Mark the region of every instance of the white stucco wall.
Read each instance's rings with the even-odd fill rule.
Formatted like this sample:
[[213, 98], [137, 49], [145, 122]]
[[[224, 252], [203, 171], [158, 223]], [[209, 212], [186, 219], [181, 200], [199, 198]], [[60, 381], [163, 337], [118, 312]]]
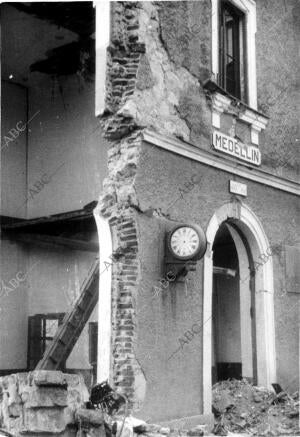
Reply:
[[[102, 137], [98, 121], [95, 116], [95, 85], [93, 79], [89, 82], [80, 81], [78, 75], [62, 76], [55, 80], [48, 75], [30, 71], [31, 64], [46, 57], [46, 51], [79, 39], [74, 33], [19, 11], [9, 5], [4, 5], [2, 17], [5, 23], [2, 34], [2, 50], [3, 78], [7, 81], [12, 73], [12, 82], [22, 83], [22, 87], [17, 84], [4, 84], [4, 98], [2, 102], [2, 136], [20, 120], [24, 120], [28, 114], [29, 123], [27, 131], [2, 153], [3, 166], [1, 178], [2, 196], [1, 214], [26, 218], [38, 217], [75, 210], [98, 198], [106, 172], [107, 150], [108, 144]], [[27, 360], [27, 317], [38, 313], [67, 312], [71, 307], [72, 297], [76, 297], [96, 254], [85, 252], [41, 248], [35, 245], [26, 246], [26, 250], [21, 249], [21, 244], [11, 244], [6, 242], [1, 244], [1, 276], [10, 279], [15, 273], [17, 267], [23, 269], [34, 266], [24, 285], [5, 299], [0, 299], [0, 330], [3, 334], [0, 341], [0, 370], [12, 368], [25, 368]], [[88, 324], [67, 361], [67, 368], [89, 369], [88, 356]], [[30, 189], [43, 178], [48, 181], [37, 194], [31, 194]], [[97, 307], [89, 320], [97, 321]], [[98, 241], [95, 224], [94, 240]], [[27, 206], [23, 204], [27, 197]]]

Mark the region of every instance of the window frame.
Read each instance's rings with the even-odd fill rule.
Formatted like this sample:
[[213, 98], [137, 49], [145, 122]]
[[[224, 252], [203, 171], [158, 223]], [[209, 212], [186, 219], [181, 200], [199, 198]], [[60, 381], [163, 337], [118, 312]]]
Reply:
[[[247, 100], [247, 88], [246, 84], [244, 67], [246, 62], [245, 43], [245, 16], [243, 12], [234, 6], [227, 0], [221, 0], [219, 6], [220, 23], [219, 30], [219, 59], [220, 71], [218, 77], [219, 85], [235, 97], [241, 100]], [[232, 93], [228, 88], [227, 80], [228, 76], [226, 70], [228, 63], [227, 57], [229, 56], [228, 52], [227, 31], [225, 20], [226, 12], [230, 14], [233, 19], [232, 32], [232, 54], [231, 58], [233, 63], [233, 71], [234, 81], [232, 88], [234, 88]]]
[[[256, 50], [255, 45], [256, 23], [256, 5], [254, 0], [228, 0], [228, 2], [235, 8], [244, 14], [244, 39], [245, 43], [244, 52], [244, 71], [246, 96], [247, 102], [244, 102], [256, 111], [257, 108], [257, 95], [256, 72]], [[215, 82], [218, 82], [217, 78], [219, 77], [220, 69], [220, 63], [219, 54], [220, 50], [219, 45], [219, 40], [220, 18], [219, 13], [221, 0], [212, 0], [212, 13], [211, 17], [212, 21], [212, 75]]]
[[[36, 342], [38, 337], [35, 337], [34, 333], [32, 328], [34, 323], [38, 322], [40, 330], [39, 346], [35, 348], [40, 348], [40, 356], [38, 362], [42, 357], [47, 347], [46, 342], [50, 340], [51, 341], [54, 337], [47, 336], [46, 329], [46, 320], [58, 320], [58, 329], [63, 322], [64, 317], [66, 313], [47, 313], [45, 314], [36, 314], [28, 317], [28, 334], [27, 357], [27, 370], [33, 370], [38, 363], [37, 361], [33, 367], [31, 363], [35, 358], [34, 351], [32, 347], [32, 344], [35, 339]], [[62, 367], [63, 369], [65, 366], [65, 362]]]

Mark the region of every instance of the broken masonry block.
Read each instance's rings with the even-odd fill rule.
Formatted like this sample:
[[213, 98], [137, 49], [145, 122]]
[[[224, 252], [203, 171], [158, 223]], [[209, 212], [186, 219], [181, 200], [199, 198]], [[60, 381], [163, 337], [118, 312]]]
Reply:
[[78, 423], [87, 424], [92, 426], [99, 427], [104, 424], [104, 420], [102, 411], [98, 409], [97, 410], [93, 410], [89, 409], [80, 408], [76, 410], [75, 415], [75, 421]]
[[37, 386], [67, 386], [67, 382], [64, 374], [60, 371], [59, 371], [37, 370], [39, 371], [32, 371], [31, 374], [32, 377], [34, 382]]

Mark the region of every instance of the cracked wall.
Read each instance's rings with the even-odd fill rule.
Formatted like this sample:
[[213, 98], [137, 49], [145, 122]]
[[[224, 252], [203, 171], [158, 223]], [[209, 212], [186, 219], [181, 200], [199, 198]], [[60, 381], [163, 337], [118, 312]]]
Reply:
[[297, 76], [298, 66], [298, 47], [300, 12], [297, 2], [293, 0], [279, 1], [261, 0], [257, 2], [257, 32], [256, 41], [258, 109], [266, 113], [270, 118], [267, 129], [261, 136], [263, 163], [266, 167], [276, 170], [276, 174], [296, 180], [299, 172], [299, 146], [300, 132], [298, 118], [298, 98], [299, 80]]
[[[138, 126], [152, 128], [168, 135], [173, 135], [195, 144], [200, 147], [209, 147], [210, 123], [210, 112], [201, 83], [209, 77], [210, 53], [209, 11], [211, 3], [207, 0], [203, 2], [165, 2], [117, 3], [113, 6], [112, 45], [109, 49], [110, 59], [108, 65], [107, 107], [106, 132], [111, 137], [129, 132]], [[201, 17], [200, 24], [197, 20], [197, 16]], [[181, 33], [175, 32], [181, 28]], [[201, 45], [197, 44], [201, 38]]]
[[[115, 128], [119, 136], [138, 127], [148, 127], [163, 133], [181, 138], [199, 147], [210, 150], [211, 119], [210, 104], [202, 85], [211, 75], [211, 2], [207, 0], [199, 2], [115, 2], [113, 9], [113, 35], [110, 53], [107, 107], [107, 130], [112, 136]], [[262, 152], [262, 168], [293, 178], [298, 170], [297, 160], [299, 133], [297, 118], [297, 79], [296, 75], [297, 45], [295, 37], [299, 14], [294, 0], [290, 0], [284, 3], [277, 1], [271, 8], [269, 2], [257, 2], [257, 32], [256, 36], [258, 103], [258, 109], [270, 117], [269, 126], [260, 136], [260, 148]], [[243, 123], [237, 122], [237, 134], [245, 143], [249, 142], [248, 126]], [[229, 130], [232, 124], [231, 120], [224, 120], [225, 131]], [[280, 57], [271, 56], [275, 52], [279, 52]]]
[[[149, 86], [145, 89], [137, 89], [134, 96], [137, 109], [137, 119], [139, 123], [163, 133], [181, 138], [200, 147], [205, 147], [209, 144], [210, 126], [210, 111], [201, 84], [210, 76], [210, 33], [209, 28], [210, 18], [210, 2], [204, 1], [202, 2], [164, 2], [158, 3], [144, 2], [140, 14], [140, 39], [145, 42], [146, 54], [144, 62], [147, 66], [151, 80]], [[143, 72], [143, 64], [141, 64], [138, 73]]]
[[[133, 251], [127, 259], [123, 257], [113, 264], [113, 349], [114, 355], [112, 369], [116, 386], [129, 396], [134, 414], [161, 420], [200, 414], [202, 410], [202, 362], [201, 331], [170, 363], [167, 358], [178, 348], [179, 340], [189, 328], [189, 320], [202, 324], [202, 260], [197, 265], [196, 272], [189, 275], [188, 280], [171, 285], [160, 293], [152, 291], [163, 277], [164, 235], [171, 225], [178, 222], [194, 222], [206, 227], [214, 212], [225, 202], [241, 202], [242, 198], [228, 193], [228, 180], [234, 176], [143, 143], [141, 135], [144, 127], [151, 128], [161, 134], [174, 136], [210, 151], [211, 116], [209, 99], [201, 85], [210, 77], [211, 29], [211, 17], [210, 0], [198, 2], [115, 2], [112, 11], [112, 36], [109, 50], [106, 109], [102, 122], [106, 136], [111, 142], [108, 161], [109, 175], [105, 181], [102, 199], [102, 212], [109, 220], [112, 228], [114, 251], [122, 244], [125, 252], [127, 230], [131, 236]], [[293, 217], [296, 213], [295, 197], [240, 178], [236, 179], [248, 185], [250, 196], [245, 200], [262, 222], [271, 243], [280, 242], [288, 235], [292, 241], [297, 232], [295, 220], [286, 225], [286, 210]], [[275, 255], [275, 306], [279, 318], [276, 322], [277, 335], [281, 337], [281, 327], [288, 321], [280, 295], [283, 273], [278, 267], [279, 261]], [[193, 174], [202, 176], [201, 182], [183, 197], [178, 192]], [[286, 372], [279, 360], [280, 378], [287, 384], [288, 375], [294, 374], [297, 357], [296, 352], [291, 355], [289, 368]], [[268, 136], [261, 138], [263, 157], [272, 150], [272, 142]], [[291, 294], [285, 303], [293, 317], [297, 296]], [[232, 126], [231, 116], [222, 118], [222, 129], [229, 133]], [[263, 93], [266, 77], [258, 67], [259, 92]], [[239, 123], [237, 133], [249, 141], [249, 130]], [[258, 29], [267, 44], [267, 34], [259, 21]], [[258, 47], [258, 56], [262, 57], [261, 40]], [[137, 389], [138, 379], [142, 379], [142, 389]], [[284, 351], [283, 342], [279, 340], [279, 350]], [[263, 10], [262, 5], [258, 2], [259, 14]], [[293, 351], [297, 349], [294, 335]], [[294, 333], [291, 323], [287, 329]], [[260, 106], [263, 99], [259, 97]]]

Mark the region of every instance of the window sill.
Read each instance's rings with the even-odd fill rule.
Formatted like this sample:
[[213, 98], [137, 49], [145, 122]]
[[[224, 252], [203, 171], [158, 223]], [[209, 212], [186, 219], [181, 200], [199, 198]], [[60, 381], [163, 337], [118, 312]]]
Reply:
[[212, 99], [212, 123], [215, 128], [220, 128], [220, 117], [223, 112], [234, 116], [239, 120], [249, 125], [251, 130], [251, 143], [258, 146], [259, 144], [259, 133], [266, 128], [269, 118], [265, 115], [254, 109], [230, 94], [224, 89], [220, 87], [217, 83], [211, 80], [207, 80], [204, 84], [204, 89], [210, 92]]

